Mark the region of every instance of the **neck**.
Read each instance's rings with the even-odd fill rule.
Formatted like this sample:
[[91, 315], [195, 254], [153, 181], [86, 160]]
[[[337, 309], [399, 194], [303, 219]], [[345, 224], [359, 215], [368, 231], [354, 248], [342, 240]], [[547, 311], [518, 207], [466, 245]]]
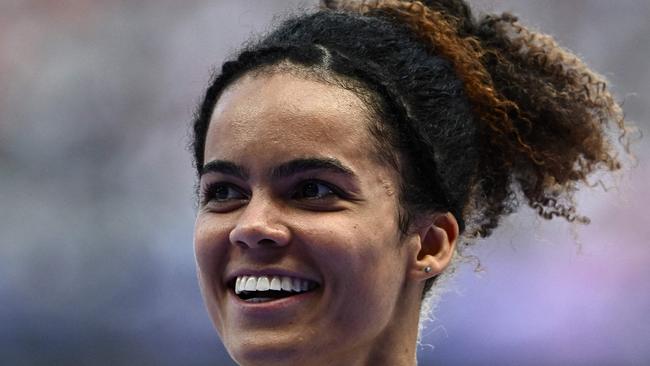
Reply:
[[398, 304], [396, 307], [395, 321], [391, 324], [373, 346], [366, 360], [363, 365], [375, 365], [417, 366], [416, 349], [418, 333], [419, 317], [419, 297], [416, 301], [417, 306], [411, 308], [407, 310], [407, 306], [399, 306], [404, 304]]
[[[349, 357], [338, 355], [331, 355], [322, 365], [336, 365], [341, 364], [359, 366], [417, 366], [416, 350], [418, 333], [421, 286], [417, 286], [409, 291], [405, 291], [405, 295], [395, 304], [394, 315], [390, 324], [369, 344], [362, 345], [348, 353]], [[340, 362], [347, 359], [345, 363]]]

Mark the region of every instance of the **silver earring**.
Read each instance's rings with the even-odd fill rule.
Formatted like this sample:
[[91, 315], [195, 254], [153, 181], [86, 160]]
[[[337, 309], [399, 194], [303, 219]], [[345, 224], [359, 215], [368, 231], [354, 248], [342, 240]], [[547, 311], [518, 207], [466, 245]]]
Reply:
[[432, 269], [430, 266], [426, 266], [424, 269], [425, 274], [426, 273], [430, 273]]

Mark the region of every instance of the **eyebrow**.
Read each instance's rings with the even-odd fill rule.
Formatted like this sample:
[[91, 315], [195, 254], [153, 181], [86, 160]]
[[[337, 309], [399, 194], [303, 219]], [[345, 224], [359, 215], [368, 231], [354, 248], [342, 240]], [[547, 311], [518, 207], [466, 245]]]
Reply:
[[304, 172], [316, 170], [323, 170], [342, 175], [352, 178], [356, 178], [356, 174], [337, 159], [333, 158], [303, 158], [299, 159], [295, 159], [280, 165], [272, 169], [271, 176], [274, 179], [284, 178]]
[[[356, 180], [357, 178], [356, 174], [337, 159], [333, 158], [299, 158], [281, 164], [270, 171], [270, 175], [272, 179], [286, 178], [301, 173], [317, 170], [323, 170], [342, 175], [352, 178]], [[234, 176], [243, 180], [248, 180], [249, 176], [249, 172], [245, 168], [230, 161], [218, 160], [214, 160], [205, 164], [202, 168], [200, 174], [202, 176], [208, 173], [219, 173]]]
[[249, 174], [247, 170], [241, 166], [234, 163], [228, 161], [218, 160], [214, 160], [205, 164], [201, 169], [200, 176], [202, 176], [208, 173], [219, 173], [234, 176], [239, 178], [243, 180], [247, 180], [249, 178]]

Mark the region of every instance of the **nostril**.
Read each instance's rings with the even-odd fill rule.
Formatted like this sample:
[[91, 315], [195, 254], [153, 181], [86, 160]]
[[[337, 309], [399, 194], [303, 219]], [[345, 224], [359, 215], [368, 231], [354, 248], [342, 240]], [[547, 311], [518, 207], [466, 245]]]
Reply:
[[231, 242], [240, 247], [245, 248], [252, 248], [259, 247], [257, 248], [266, 247], [282, 247], [288, 243], [288, 239], [281, 238], [283, 240], [273, 238], [265, 237], [260, 238], [256, 238], [249, 240], [236, 240]]
[[270, 239], [263, 239], [258, 242], [258, 245], [264, 245], [262, 246], [269, 245], [275, 245], [276, 243], [276, 242]]
[[276, 226], [260, 225], [250, 226], [242, 225], [234, 228], [229, 235], [232, 244], [245, 248], [263, 247], [272, 246], [283, 246], [288, 244], [290, 240], [290, 233], [287, 227], [280, 225]]

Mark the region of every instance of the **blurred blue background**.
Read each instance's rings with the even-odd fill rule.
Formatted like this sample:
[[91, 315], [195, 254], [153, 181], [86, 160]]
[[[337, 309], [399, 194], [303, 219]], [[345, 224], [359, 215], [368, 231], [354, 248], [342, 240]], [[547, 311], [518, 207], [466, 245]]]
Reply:
[[[0, 365], [232, 365], [204, 310], [196, 282], [192, 242], [194, 208], [191, 157], [185, 149], [192, 112], [205, 87], [211, 71], [252, 34], [267, 29], [276, 16], [301, 7], [310, 9], [316, 2], [296, 1], [174, 1], [0, 0]], [[478, 243], [475, 250], [486, 270], [477, 275], [470, 264], [462, 268], [451, 292], [443, 298], [433, 323], [427, 328], [419, 354], [420, 364], [471, 365], [650, 365], [650, 219], [649, 206], [650, 152], [646, 138], [633, 146], [639, 161], [609, 192], [586, 190], [579, 194], [581, 211], [593, 220], [589, 226], [575, 228], [561, 221], [540, 221], [528, 208], [507, 219], [490, 239]], [[552, 34], [609, 79], [628, 116], [646, 135], [650, 135], [650, 3], [646, 0], [473, 1], [477, 11], [515, 11], [524, 23]]]

